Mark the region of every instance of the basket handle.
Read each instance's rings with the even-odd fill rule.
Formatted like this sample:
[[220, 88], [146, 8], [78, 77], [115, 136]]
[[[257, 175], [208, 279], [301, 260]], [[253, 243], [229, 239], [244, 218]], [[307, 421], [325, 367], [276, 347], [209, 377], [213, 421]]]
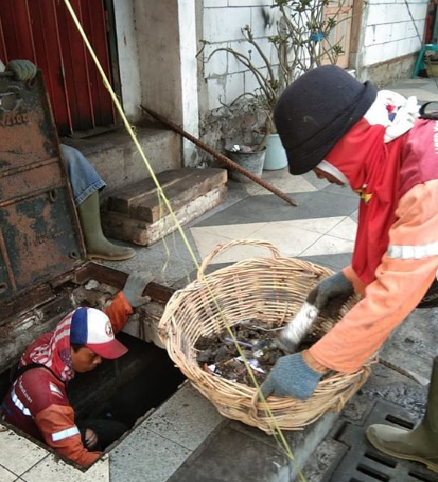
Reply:
[[200, 282], [203, 276], [206, 269], [210, 263], [213, 257], [215, 257], [219, 253], [238, 245], [249, 245], [263, 247], [268, 248], [274, 258], [280, 258], [281, 255], [277, 247], [276, 247], [271, 243], [267, 241], [258, 240], [252, 239], [242, 239], [238, 240], [234, 240], [230, 242], [217, 245], [204, 259], [198, 271], [197, 278]]

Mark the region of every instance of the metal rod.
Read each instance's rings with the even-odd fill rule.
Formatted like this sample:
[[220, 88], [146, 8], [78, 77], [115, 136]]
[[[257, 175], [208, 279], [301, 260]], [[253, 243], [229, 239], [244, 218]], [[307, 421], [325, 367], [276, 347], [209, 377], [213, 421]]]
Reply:
[[182, 136], [186, 138], [221, 162], [226, 164], [233, 169], [241, 173], [250, 179], [255, 182], [293, 206], [297, 206], [297, 202], [270, 184], [265, 182], [224, 155], [216, 151], [178, 126], [170, 120], [166, 119], [157, 113], [150, 109], [140, 105], [141, 110], [150, 115], [163, 124], [167, 126]]

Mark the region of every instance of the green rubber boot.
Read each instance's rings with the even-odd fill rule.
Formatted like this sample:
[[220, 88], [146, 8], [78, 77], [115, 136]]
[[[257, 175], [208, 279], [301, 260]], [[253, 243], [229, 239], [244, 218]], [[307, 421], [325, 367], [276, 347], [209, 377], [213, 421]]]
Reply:
[[438, 473], [438, 356], [434, 360], [432, 376], [429, 391], [425, 416], [422, 421], [415, 429], [410, 431], [380, 424], [372, 425], [368, 428], [366, 434], [369, 441], [375, 448], [388, 455], [403, 459], [411, 460], [423, 463], [431, 470]]
[[100, 213], [99, 191], [96, 191], [87, 198], [84, 202], [77, 206], [77, 209], [84, 236], [88, 259], [100, 259], [104, 260], [117, 261], [129, 259], [136, 255], [133, 248], [118, 246], [110, 243], [104, 235], [102, 231]]

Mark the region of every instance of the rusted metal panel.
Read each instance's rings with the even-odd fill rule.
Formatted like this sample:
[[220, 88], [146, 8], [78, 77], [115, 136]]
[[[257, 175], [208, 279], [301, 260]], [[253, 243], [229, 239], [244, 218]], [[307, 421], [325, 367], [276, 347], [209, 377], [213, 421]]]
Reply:
[[84, 249], [66, 172], [60, 154], [58, 140], [47, 96], [40, 73], [33, 83], [24, 84], [4, 75], [0, 77], [0, 246], [2, 259], [0, 301], [72, 269], [84, 256]]
[[[84, 261], [85, 254], [82, 239], [64, 166], [60, 156], [58, 140], [41, 74], [37, 74], [36, 82], [27, 85], [0, 74], [0, 373], [11, 367], [18, 359], [29, 344], [42, 333], [52, 330], [62, 318], [79, 304], [90, 303], [95, 294], [89, 293], [88, 281], [92, 280], [109, 286], [109, 294], [99, 295], [105, 302], [125, 285], [127, 274], [107, 267]], [[170, 299], [175, 290], [150, 282], [143, 293], [162, 305]], [[140, 308], [134, 315], [139, 327], [158, 317], [161, 309], [151, 303]], [[84, 295], [84, 300], [79, 299], [78, 294]]]

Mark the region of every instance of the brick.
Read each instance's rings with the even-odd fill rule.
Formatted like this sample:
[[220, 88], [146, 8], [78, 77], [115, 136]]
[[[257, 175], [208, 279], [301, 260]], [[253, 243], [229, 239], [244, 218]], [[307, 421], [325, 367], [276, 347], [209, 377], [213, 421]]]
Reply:
[[[213, 54], [209, 60], [205, 62], [204, 69], [204, 74], [205, 78], [214, 76], [227, 74], [229, 70], [228, 67], [228, 56], [227, 52], [223, 51], [218, 51]], [[225, 48], [229, 45], [226, 43], [214, 43], [216, 44], [207, 45], [205, 46], [204, 55], [204, 59], [207, 60], [214, 50], [220, 48]]]
[[[261, 56], [255, 47], [246, 41], [242, 41], [238, 42], [231, 42], [228, 44], [230, 48], [242, 54], [250, 57], [252, 64], [259, 68], [265, 66], [265, 62], [263, 60]], [[247, 71], [248, 69], [239, 61], [231, 54], [228, 54], [229, 57], [228, 62], [228, 72], [231, 73]], [[262, 38], [257, 40], [258, 44], [262, 48], [264, 53], [269, 57], [270, 51], [270, 44], [267, 38]], [[251, 52], [249, 55], [249, 50]]]
[[223, 42], [235, 40], [239, 40], [243, 38], [241, 30], [246, 24], [250, 25], [251, 19], [251, 7], [244, 7], [242, 8], [235, 8], [231, 9], [227, 8], [212, 8], [204, 10], [204, 25], [205, 39], [211, 42]]

